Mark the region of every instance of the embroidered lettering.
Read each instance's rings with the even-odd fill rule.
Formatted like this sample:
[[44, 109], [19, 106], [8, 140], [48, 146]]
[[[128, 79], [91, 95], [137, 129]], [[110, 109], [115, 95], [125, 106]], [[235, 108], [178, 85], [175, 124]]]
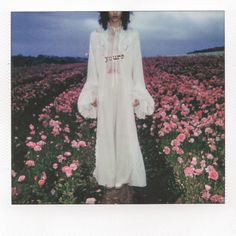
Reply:
[[108, 56], [110, 57], [106, 56], [105, 57], [105, 63], [107, 63], [109, 61], [115, 60], [113, 61], [117, 60], [124, 59], [124, 54], [118, 54], [120, 55]]

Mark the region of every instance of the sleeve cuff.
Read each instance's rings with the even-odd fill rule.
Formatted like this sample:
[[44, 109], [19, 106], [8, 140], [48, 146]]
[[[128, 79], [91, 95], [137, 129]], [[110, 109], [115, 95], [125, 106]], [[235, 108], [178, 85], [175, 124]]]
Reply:
[[96, 99], [98, 103], [97, 89], [93, 88], [84, 88], [82, 89], [77, 102], [77, 105], [79, 113], [85, 118], [93, 118], [93, 119], [97, 118], [97, 107], [94, 107], [92, 104], [95, 100]]
[[141, 119], [145, 119], [146, 115], [152, 115], [154, 111], [154, 107], [155, 105], [154, 101], [152, 97], [146, 88], [143, 88], [139, 89], [133, 89], [131, 93], [132, 99], [132, 106], [136, 98], [139, 102], [139, 105], [138, 105], [134, 107], [134, 111], [136, 114], [137, 118]]

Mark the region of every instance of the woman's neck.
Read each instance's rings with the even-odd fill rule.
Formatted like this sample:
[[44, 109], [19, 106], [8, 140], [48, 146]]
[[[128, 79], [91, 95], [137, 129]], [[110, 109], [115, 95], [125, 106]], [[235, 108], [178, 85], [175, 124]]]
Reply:
[[115, 28], [119, 28], [121, 25], [121, 21], [114, 22], [110, 21], [108, 22], [111, 27]]

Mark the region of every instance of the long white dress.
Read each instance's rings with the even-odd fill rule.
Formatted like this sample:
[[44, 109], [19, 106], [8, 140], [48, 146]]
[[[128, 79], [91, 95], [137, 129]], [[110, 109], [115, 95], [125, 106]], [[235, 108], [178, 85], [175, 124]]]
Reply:
[[[124, 184], [141, 187], [146, 186], [146, 175], [144, 163], [138, 139], [134, 112], [138, 119], [144, 119], [146, 115], [151, 115], [154, 111], [154, 101], [145, 86], [144, 79], [139, 37], [137, 30], [130, 28], [125, 30], [121, 27], [115, 28], [108, 24], [107, 30], [103, 30], [101, 27], [91, 33], [90, 38], [87, 79], [78, 99], [78, 110], [84, 118], [97, 118], [97, 127], [95, 153], [95, 167], [93, 174], [99, 185], [118, 188]], [[139, 100], [139, 105], [133, 108], [133, 105], [135, 99]], [[91, 105], [97, 99], [97, 107]]]

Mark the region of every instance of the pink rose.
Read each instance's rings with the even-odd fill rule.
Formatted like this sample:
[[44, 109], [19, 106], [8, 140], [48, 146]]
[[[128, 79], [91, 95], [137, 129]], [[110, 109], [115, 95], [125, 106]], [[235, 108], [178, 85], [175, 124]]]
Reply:
[[180, 141], [176, 139], [173, 139], [171, 142], [171, 146], [179, 146], [180, 145]]
[[29, 167], [31, 167], [35, 166], [35, 164], [34, 160], [27, 160], [26, 162], [25, 160], [25, 165]]
[[179, 141], [182, 142], [184, 141], [186, 137], [185, 134], [182, 133], [180, 134], [175, 138]]
[[211, 188], [211, 186], [207, 185], [205, 185], [206, 192], [207, 190], [208, 192]]
[[207, 153], [207, 154], [206, 158], [209, 159], [213, 159], [214, 157], [211, 153]]
[[60, 164], [63, 160], [67, 160], [65, 159], [67, 158], [62, 155], [58, 155], [57, 158], [58, 162], [60, 162]]
[[195, 175], [199, 175], [203, 173], [203, 169], [195, 169], [194, 172]]
[[58, 164], [57, 163], [53, 163], [53, 169], [57, 169], [58, 168]]
[[213, 132], [213, 131], [210, 127], [206, 127], [208, 128], [205, 128], [205, 133], [208, 134], [212, 134]]
[[74, 164], [78, 167], [77, 168], [81, 165], [80, 164], [78, 160], [74, 160], [73, 159], [72, 164]]
[[217, 149], [216, 145], [214, 144], [208, 144], [208, 145], [211, 150], [212, 151], [216, 151]]
[[15, 177], [16, 176], [16, 172], [13, 170], [11, 171], [12, 177]]
[[179, 132], [183, 132], [184, 131], [182, 127], [183, 126], [178, 126], [177, 132], [178, 131]]
[[46, 172], [44, 171], [43, 171], [41, 176], [41, 180], [42, 179], [46, 180], [47, 178]]
[[65, 132], [69, 133], [70, 132], [70, 128], [69, 127], [65, 127], [64, 130]]
[[47, 138], [47, 136], [45, 135], [41, 135], [41, 139], [44, 140], [48, 139]]
[[191, 161], [192, 166], [193, 165], [196, 165], [197, 163], [197, 158], [195, 157], [193, 157]]
[[218, 179], [219, 175], [218, 173], [212, 165], [210, 165], [207, 167], [208, 177], [210, 179], [212, 179], [216, 181]]
[[71, 167], [73, 171], [74, 169], [74, 172], [77, 168], [78, 167], [76, 163], [71, 163], [70, 165], [70, 169]]
[[182, 148], [178, 147], [177, 150], [177, 154], [181, 155], [185, 153], [184, 152]]
[[194, 138], [190, 138], [189, 141], [190, 143], [194, 143]]
[[64, 156], [68, 156], [66, 157], [71, 156], [71, 152], [68, 151], [64, 153]]
[[47, 143], [42, 140], [41, 140], [37, 142], [37, 145], [41, 146], [41, 147], [45, 144]]
[[25, 179], [26, 178], [25, 175], [21, 175], [20, 177], [19, 175], [18, 182], [23, 182]]
[[71, 141], [71, 146], [74, 148], [79, 148], [79, 143], [74, 140]]
[[36, 145], [37, 144], [31, 141], [30, 141], [26, 143], [26, 147], [27, 146], [30, 148], [34, 148]]
[[30, 130], [34, 130], [34, 125], [30, 124], [29, 126]]
[[41, 179], [38, 181], [38, 184], [41, 188], [45, 183], [45, 179]]
[[66, 134], [64, 137], [64, 142], [69, 143], [70, 143], [70, 140], [68, 136]]
[[42, 150], [41, 146], [37, 145], [35, 145], [34, 150], [35, 151], [41, 151]]
[[210, 191], [204, 190], [202, 194], [202, 198], [205, 198], [203, 199], [208, 200], [210, 198], [211, 194], [208, 192]]
[[166, 145], [163, 149], [163, 151], [165, 154], [169, 154], [170, 152], [170, 148], [167, 146]]
[[208, 178], [212, 179], [216, 181], [217, 180], [219, 176], [217, 171], [215, 170], [211, 171], [210, 170]]
[[210, 197], [211, 202], [218, 203], [216, 202], [223, 203], [224, 203], [224, 197], [220, 195], [216, 194]]
[[85, 141], [80, 141], [78, 142], [79, 146], [86, 147], [87, 146]]
[[186, 176], [191, 176], [192, 177], [194, 172], [194, 168], [192, 167], [186, 167], [184, 170], [185, 177]]
[[67, 178], [68, 177], [72, 176], [72, 168], [68, 166], [63, 166], [62, 168], [62, 172], [66, 174]]
[[178, 157], [177, 160], [180, 164], [184, 162], [183, 159], [184, 158]]
[[193, 135], [196, 137], [200, 135], [202, 132], [200, 129], [197, 129], [193, 131], [195, 133]]
[[203, 169], [206, 165], [206, 161], [204, 160], [203, 159], [200, 163], [200, 164]]

